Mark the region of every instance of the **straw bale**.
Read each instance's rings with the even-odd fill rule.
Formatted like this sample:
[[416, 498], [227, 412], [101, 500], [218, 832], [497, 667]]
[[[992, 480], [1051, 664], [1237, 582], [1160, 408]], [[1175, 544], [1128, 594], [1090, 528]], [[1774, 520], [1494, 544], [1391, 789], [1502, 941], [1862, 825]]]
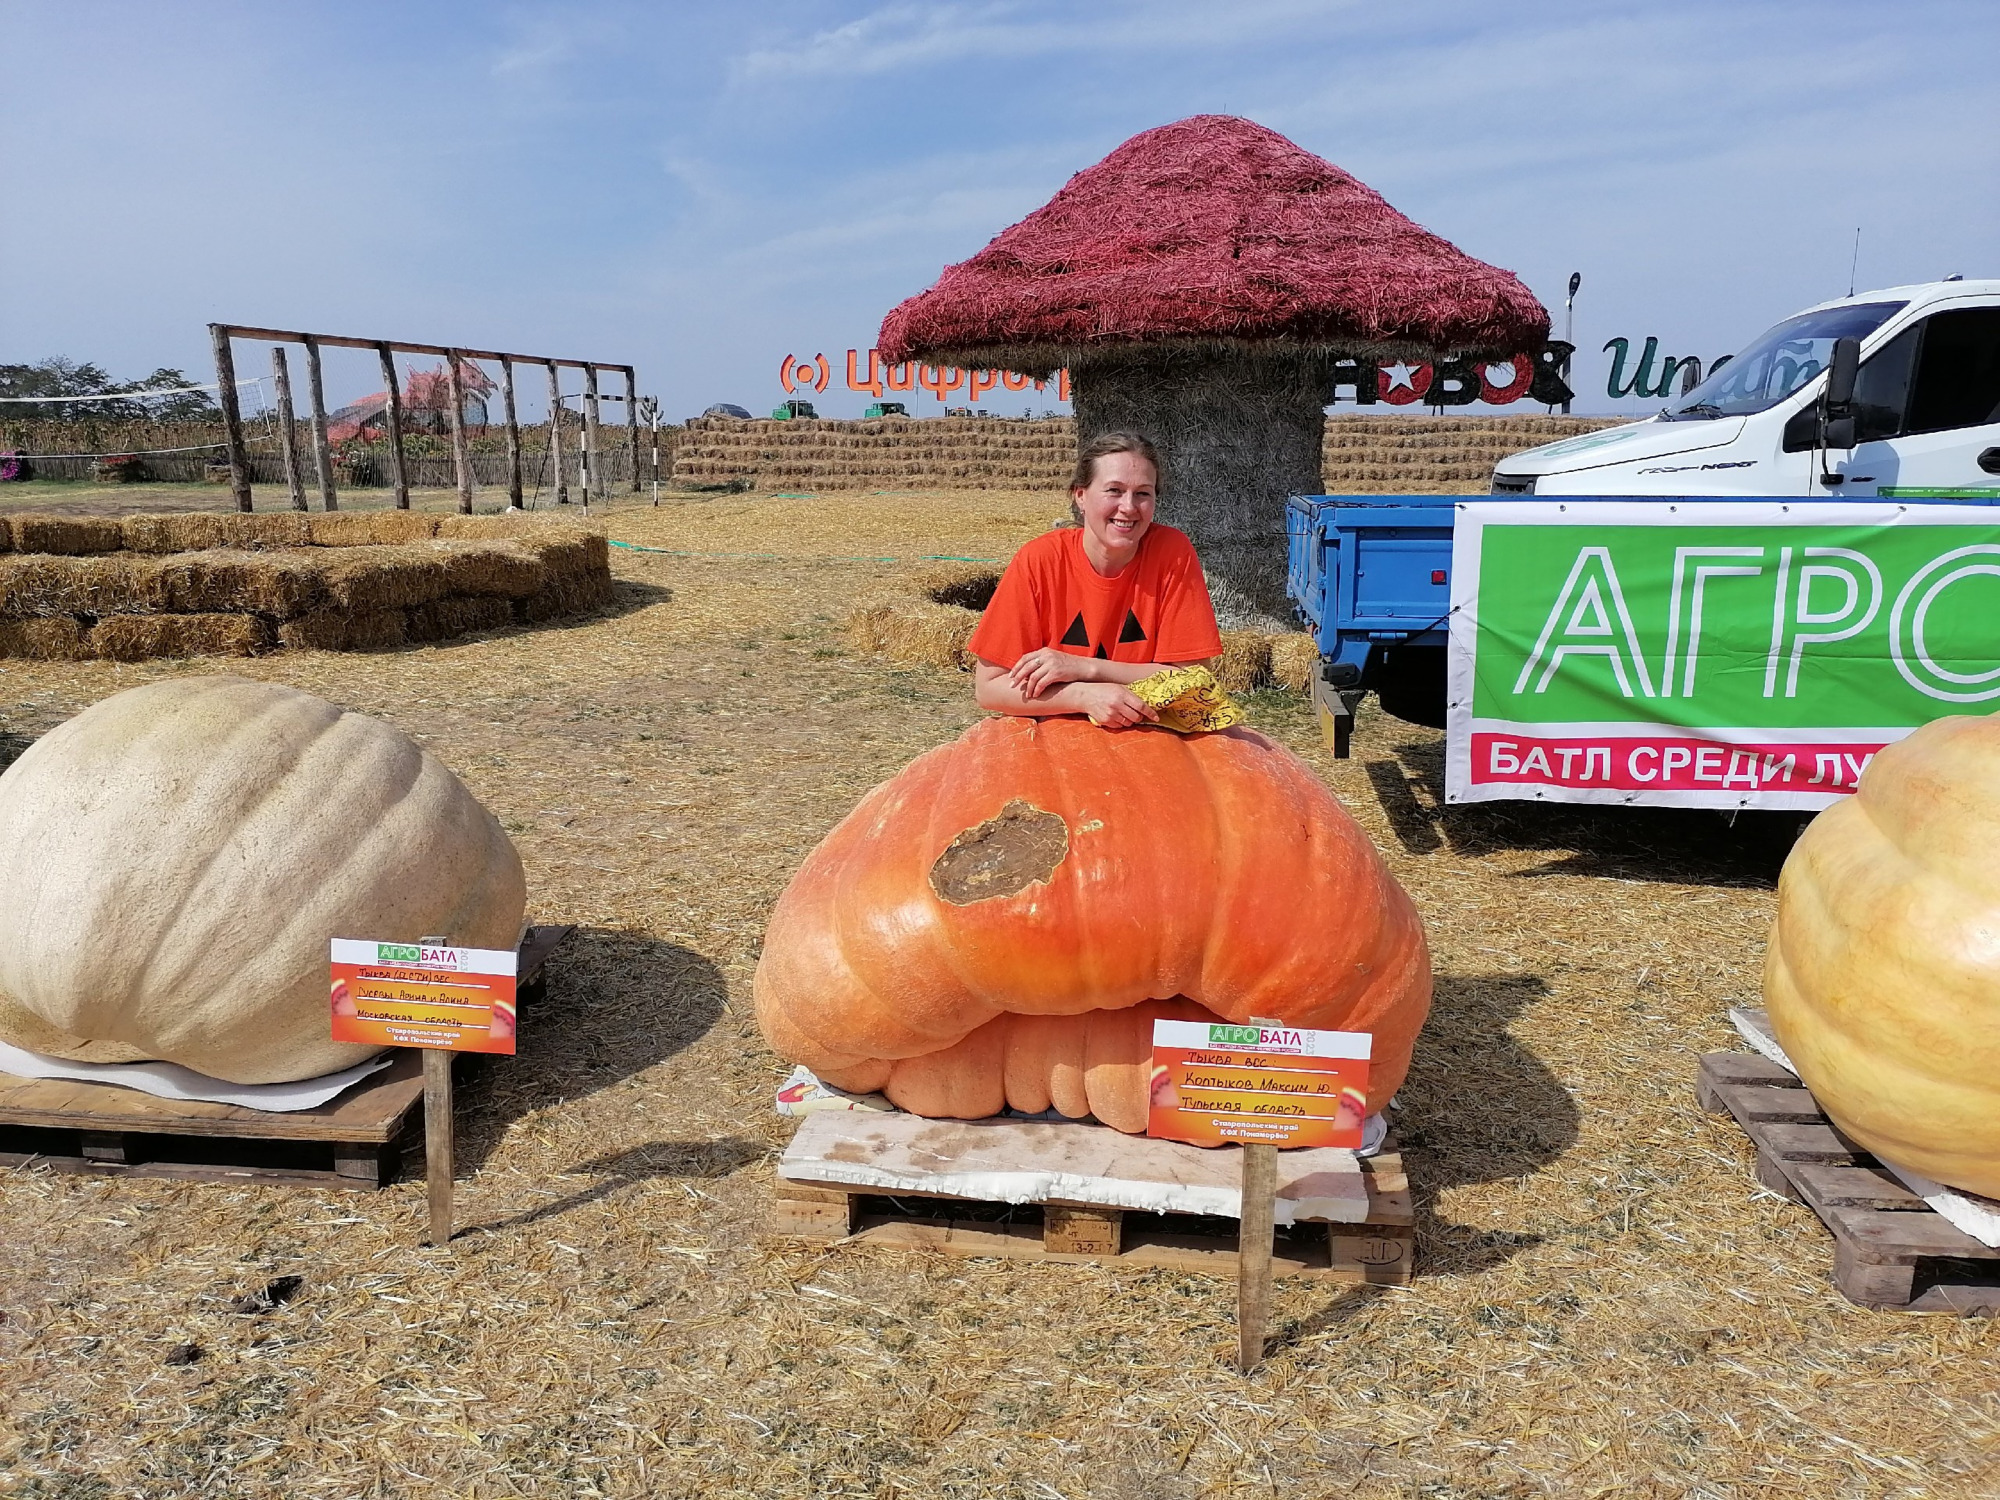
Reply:
[[0, 658], [6, 657], [51, 660], [77, 660], [89, 658], [92, 654], [85, 630], [75, 616], [58, 615], [41, 618], [15, 619], [0, 618]]
[[392, 546], [430, 539], [435, 533], [438, 518], [424, 512], [389, 510], [316, 513], [306, 517], [309, 540], [316, 547], [348, 548]]
[[243, 549], [302, 548], [311, 543], [311, 517], [303, 512], [286, 511], [266, 514], [237, 514], [221, 516], [223, 541], [219, 544]]
[[120, 524], [116, 518], [28, 514], [18, 514], [6, 521], [11, 532], [12, 550], [19, 553], [37, 553], [74, 556], [118, 551], [122, 544]]
[[1295, 632], [1271, 636], [1269, 676], [1273, 684], [1295, 693], [1308, 692], [1320, 667], [1320, 655], [1316, 641], [1310, 634]]
[[414, 641], [431, 641], [451, 638], [471, 632], [490, 630], [514, 624], [514, 608], [509, 599], [502, 597], [460, 597], [445, 597], [407, 611], [407, 639]]
[[438, 517], [434, 534], [438, 539], [475, 541], [515, 538], [528, 533], [537, 526], [561, 525], [563, 523], [541, 521], [522, 515], [473, 515], [449, 514]]
[[427, 549], [409, 546], [381, 546], [348, 544], [326, 555], [322, 568], [327, 598], [335, 605], [351, 611], [399, 609], [430, 602], [446, 593], [447, 577], [442, 560]]
[[166, 589], [156, 560], [119, 553], [76, 557], [35, 553], [0, 556], [0, 616], [15, 617], [138, 612], [166, 608]]
[[520, 537], [520, 545], [539, 558], [551, 579], [572, 581], [597, 576], [609, 576], [608, 543], [603, 536], [580, 528], [554, 523], [537, 532]]
[[1267, 633], [1250, 629], [1222, 632], [1222, 650], [1214, 669], [1215, 680], [1229, 693], [1246, 693], [1263, 684], [1269, 673], [1271, 660], [1271, 636]]
[[131, 514], [119, 519], [124, 548], [135, 553], [156, 554], [196, 551], [225, 545], [224, 515], [210, 513], [171, 514]]
[[514, 618], [523, 623], [532, 623], [597, 610], [611, 603], [616, 593], [609, 574], [598, 577], [552, 579], [533, 595], [514, 601]]
[[287, 648], [337, 651], [386, 648], [403, 644], [407, 634], [407, 617], [404, 609], [388, 608], [356, 611], [334, 608], [317, 611], [283, 623], [277, 627], [277, 639]]
[[507, 599], [525, 598], [537, 592], [549, 580], [549, 571], [541, 558], [524, 546], [505, 540], [469, 541], [435, 541], [425, 544], [438, 558], [446, 579], [445, 594], [491, 596]]
[[897, 597], [863, 604], [850, 613], [846, 621], [848, 642], [857, 650], [908, 663], [970, 670], [974, 662], [965, 649], [979, 618], [972, 610], [919, 598]]
[[255, 612], [284, 620], [316, 608], [327, 592], [319, 559], [293, 552], [259, 552], [215, 549], [163, 559], [156, 565], [166, 581], [167, 602], [159, 607], [185, 613], [228, 612]]
[[107, 660], [128, 661], [208, 655], [252, 656], [272, 645], [272, 627], [254, 616], [233, 613], [117, 615], [104, 618], [88, 633], [91, 654]]

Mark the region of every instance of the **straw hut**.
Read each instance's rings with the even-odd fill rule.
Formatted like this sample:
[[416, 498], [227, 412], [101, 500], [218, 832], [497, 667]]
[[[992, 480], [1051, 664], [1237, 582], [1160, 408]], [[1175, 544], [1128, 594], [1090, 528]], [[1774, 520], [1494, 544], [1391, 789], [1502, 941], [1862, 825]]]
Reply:
[[1142, 431], [1163, 447], [1161, 516], [1194, 536], [1225, 613], [1284, 615], [1283, 508], [1287, 495], [1319, 491], [1324, 413], [1337, 358], [1436, 360], [1454, 356], [1505, 357], [1546, 340], [1548, 312], [1513, 274], [1478, 261], [1403, 216], [1363, 182], [1268, 129], [1240, 118], [1204, 114], [1139, 134], [1072, 180], [1049, 202], [887, 316], [877, 344], [885, 358], [1004, 369], [1039, 378], [1069, 368], [1079, 443], [1116, 428]]

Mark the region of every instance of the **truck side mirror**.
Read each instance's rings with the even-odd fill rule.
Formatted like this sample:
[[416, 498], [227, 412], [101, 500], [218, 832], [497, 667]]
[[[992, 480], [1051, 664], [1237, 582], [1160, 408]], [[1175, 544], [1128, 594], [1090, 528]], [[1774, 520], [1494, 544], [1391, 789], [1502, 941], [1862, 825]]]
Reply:
[[1845, 415], [1853, 400], [1857, 380], [1860, 354], [1859, 340], [1853, 336], [1836, 339], [1830, 356], [1827, 381], [1823, 398], [1830, 418]]

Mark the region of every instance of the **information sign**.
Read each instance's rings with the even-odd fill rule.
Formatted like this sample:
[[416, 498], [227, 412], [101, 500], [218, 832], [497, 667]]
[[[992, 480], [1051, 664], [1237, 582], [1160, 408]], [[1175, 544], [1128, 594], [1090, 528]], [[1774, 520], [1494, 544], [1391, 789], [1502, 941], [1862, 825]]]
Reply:
[[1283, 1027], [1159, 1020], [1154, 1023], [1148, 1136], [1208, 1146], [1255, 1142], [1287, 1147], [1361, 1146], [1371, 1041], [1369, 1034]]
[[1532, 500], [1466, 501], [1455, 511], [1447, 704], [1447, 801], [1505, 798], [1690, 807], [1818, 810], [1853, 792], [1876, 752], [1942, 715], [1993, 713], [2000, 690], [2000, 507], [1856, 501]]
[[506, 1054], [515, 1053], [517, 952], [335, 938], [331, 946], [332, 1040], [376, 1045]]

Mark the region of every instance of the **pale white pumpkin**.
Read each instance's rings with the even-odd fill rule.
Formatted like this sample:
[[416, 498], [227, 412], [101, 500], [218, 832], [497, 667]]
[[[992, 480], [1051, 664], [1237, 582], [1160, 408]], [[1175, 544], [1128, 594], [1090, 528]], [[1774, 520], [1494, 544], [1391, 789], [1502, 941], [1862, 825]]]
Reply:
[[37, 741], [0, 777], [0, 1037], [31, 1050], [94, 1061], [168, 1060], [235, 1083], [265, 1083], [311, 1077], [364, 1060], [378, 1049], [330, 1041], [329, 940], [334, 936], [403, 941], [444, 933], [462, 945], [510, 949], [518, 939], [526, 901], [522, 862], [498, 822], [452, 773], [399, 729], [288, 687], [222, 675], [152, 683], [105, 699]]

